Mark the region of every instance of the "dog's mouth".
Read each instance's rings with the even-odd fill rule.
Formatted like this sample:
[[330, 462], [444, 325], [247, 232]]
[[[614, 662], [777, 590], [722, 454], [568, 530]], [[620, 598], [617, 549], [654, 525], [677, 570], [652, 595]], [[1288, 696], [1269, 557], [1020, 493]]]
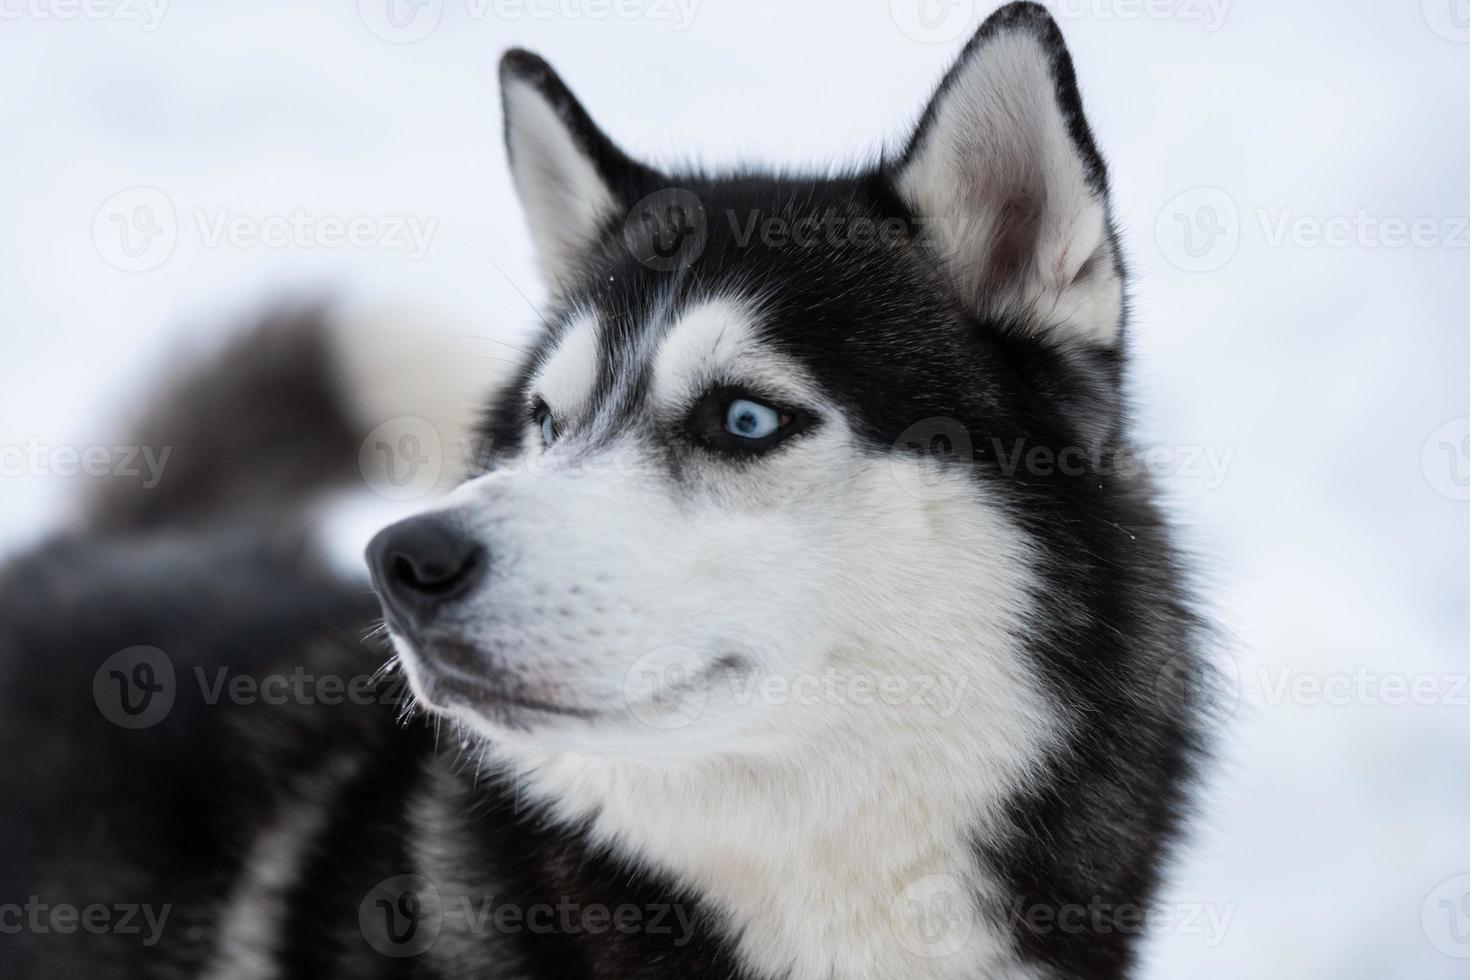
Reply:
[[414, 693], [427, 709], [449, 713], [471, 712], [514, 728], [525, 728], [537, 716], [552, 716], [591, 721], [601, 712], [567, 703], [549, 685], [538, 684], [486, 665], [486, 656], [473, 647], [458, 640], [438, 639], [425, 641], [400, 642], [399, 649]]

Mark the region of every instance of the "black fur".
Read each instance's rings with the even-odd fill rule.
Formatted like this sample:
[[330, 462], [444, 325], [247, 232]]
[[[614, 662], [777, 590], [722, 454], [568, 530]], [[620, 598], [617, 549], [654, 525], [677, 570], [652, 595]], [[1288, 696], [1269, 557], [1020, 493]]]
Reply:
[[331, 361], [326, 310], [320, 306], [286, 307], [269, 313], [244, 336], [179, 378], [135, 424], [135, 444], [170, 453], [156, 487], [139, 480], [115, 479], [101, 483], [89, 501], [84, 523], [97, 531], [209, 522], [222, 513], [255, 512], [267, 517], [299, 506], [321, 489], [347, 483], [357, 476], [356, 460], [342, 451], [361, 435], [349, 415]]

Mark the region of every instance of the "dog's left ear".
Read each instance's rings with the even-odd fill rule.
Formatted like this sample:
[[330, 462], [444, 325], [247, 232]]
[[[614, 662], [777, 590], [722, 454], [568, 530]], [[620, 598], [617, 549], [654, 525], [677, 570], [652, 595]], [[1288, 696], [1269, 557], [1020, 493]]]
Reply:
[[506, 143], [512, 175], [526, 215], [543, 272], [554, 291], [573, 274], [579, 256], [625, 211], [634, 181], [652, 172], [631, 160], [605, 135], [552, 68], [537, 55], [516, 48], [503, 55], [500, 70]]
[[979, 313], [1015, 319], [1032, 331], [1069, 344], [1109, 350], [1118, 346], [1123, 315], [1123, 275], [1110, 220], [1105, 166], [1085, 121], [1071, 61], [1057, 25], [1039, 4], [1016, 2], [995, 13], [981, 27], [939, 87], [894, 172], [895, 185], [968, 307]]

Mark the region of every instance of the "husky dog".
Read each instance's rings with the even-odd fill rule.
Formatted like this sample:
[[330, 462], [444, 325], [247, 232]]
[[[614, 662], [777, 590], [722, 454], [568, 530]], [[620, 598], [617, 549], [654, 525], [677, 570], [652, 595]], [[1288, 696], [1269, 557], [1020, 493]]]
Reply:
[[0, 736], [7, 859], [0, 887], [4, 975], [115, 977], [838, 978], [1121, 978], [1133, 973], [1142, 923], [1186, 811], [1206, 728], [1196, 700], [1202, 634], [1146, 475], [1126, 464], [1125, 275], [1106, 180], [1060, 31], [1039, 5], [1005, 6], [968, 42], [899, 154], [837, 175], [666, 173], [631, 158], [603, 133], [544, 60], [513, 50], [500, 67], [509, 160], [555, 305], [522, 367], [491, 396], [468, 479], [425, 511], [380, 531], [367, 554], [393, 654], [361, 642], [381, 613], [361, 584], [342, 580], [302, 545], [312, 494], [351, 476], [362, 429], [320, 314], [280, 316], [154, 409], [143, 444], [172, 445], [176, 468], [150, 491], [111, 487], [82, 528], [13, 562], [0, 583]]

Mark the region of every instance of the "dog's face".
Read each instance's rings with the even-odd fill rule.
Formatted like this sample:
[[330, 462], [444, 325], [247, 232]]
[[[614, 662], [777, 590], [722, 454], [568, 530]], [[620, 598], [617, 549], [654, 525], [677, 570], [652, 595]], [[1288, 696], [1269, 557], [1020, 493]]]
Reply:
[[987, 24], [949, 74], [897, 163], [838, 178], [670, 177], [631, 160], [603, 135], [543, 61], [514, 51], [501, 68], [512, 168], [556, 302], [530, 359], [488, 413], [483, 471], [429, 513], [383, 532], [370, 550], [373, 567], [410, 680], [422, 700], [500, 739], [559, 749], [664, 758], [727, 752], [787, 752], [810, 738], [842, 738], [875, 725], [922, 740], [955, 713], [974, 719], [1000, 744], [1025, 738], [1031, 679], [1022, 635], [1043, 553], [1027, 521], [1065, 510], [1068, 488], [1002, 471], [1003, 453], [1039, 446], [1090, 446], [1114, 437], [1122, 278], [1107, 215], [1103, 167], [1082, 120], [1069, 62], [1051, 23], [1022, 8]]

